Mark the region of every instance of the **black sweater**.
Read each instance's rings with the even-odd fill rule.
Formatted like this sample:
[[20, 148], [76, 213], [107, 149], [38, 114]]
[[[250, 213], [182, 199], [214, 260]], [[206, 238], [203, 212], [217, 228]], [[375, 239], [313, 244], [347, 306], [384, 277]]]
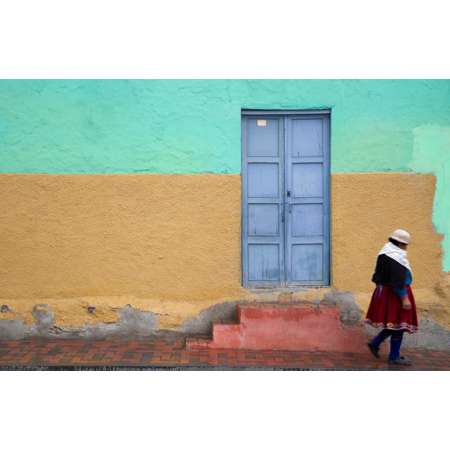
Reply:
[[382, 254], [378, 256], [375, 269], [375, 273], [373, 274], [372, 281], [376, 284], [392, 286], [397, 292], [403, 290], [407, 281], [408, 269], [396, 261], [385, 254]]

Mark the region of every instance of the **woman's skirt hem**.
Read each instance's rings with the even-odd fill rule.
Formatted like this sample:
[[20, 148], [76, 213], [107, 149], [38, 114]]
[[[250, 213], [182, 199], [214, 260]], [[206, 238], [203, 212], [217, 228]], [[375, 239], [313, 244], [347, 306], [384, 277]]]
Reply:
[[405, 331], [412, 334], [418, 331], [418, 327], [416, 326], [405, 323], [396, 324], [392, 323], [374, 322], [373, 321], [369, 319], [365, 319], [365, 321], [364, 322], [376, 328], [381, 328], [391, 330]]

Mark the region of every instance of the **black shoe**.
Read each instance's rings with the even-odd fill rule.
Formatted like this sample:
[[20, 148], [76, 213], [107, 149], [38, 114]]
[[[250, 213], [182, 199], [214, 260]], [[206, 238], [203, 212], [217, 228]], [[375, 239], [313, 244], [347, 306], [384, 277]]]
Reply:
[[388, 360], [389, 364], [399, 365], [403, 365], [408, 366], [412, 365], [412, 361], [407, 358], [402, 356], [400, 357], [392, 360], [390, 359]]
[[377, 358], [379, 358], [379, 347], [374, 346], [373, 344], [369, 342], [367, 345], [371, 353]]

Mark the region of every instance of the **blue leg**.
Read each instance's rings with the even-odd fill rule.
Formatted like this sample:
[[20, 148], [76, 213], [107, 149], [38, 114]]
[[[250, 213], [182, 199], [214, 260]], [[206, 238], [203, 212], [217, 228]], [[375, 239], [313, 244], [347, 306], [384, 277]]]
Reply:
[[402, 341], [403, 335], [403, 330], [396, 330], [392, 332], [390, 346], [389, 360], [391, 361], [396, 360], [400, 358], [400, 349]]
[[370, 351], [376, 358], [379, 358], [379, 347], [382, 342], [389, 336], [391, 335], [392, 331], [387, 329], [384, 329], [367, 344]]
[[374, 348], [378, 348], [383, 341], [392, 334], [393, 331], [388, 329], [383, 329], [378, 335], [374, 337], [370, 343]]

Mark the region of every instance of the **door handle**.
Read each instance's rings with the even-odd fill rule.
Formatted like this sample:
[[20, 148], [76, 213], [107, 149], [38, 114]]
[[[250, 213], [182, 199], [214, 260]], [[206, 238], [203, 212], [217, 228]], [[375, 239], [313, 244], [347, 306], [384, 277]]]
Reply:
[[[288, 213], [291, 213], [292, 209], [291, 204], [290, 202], [287, 202], [288, 209]], [[291, 191], [289, 190], [287, 190], [286, 195], [289, 199], [291, 196]]]

